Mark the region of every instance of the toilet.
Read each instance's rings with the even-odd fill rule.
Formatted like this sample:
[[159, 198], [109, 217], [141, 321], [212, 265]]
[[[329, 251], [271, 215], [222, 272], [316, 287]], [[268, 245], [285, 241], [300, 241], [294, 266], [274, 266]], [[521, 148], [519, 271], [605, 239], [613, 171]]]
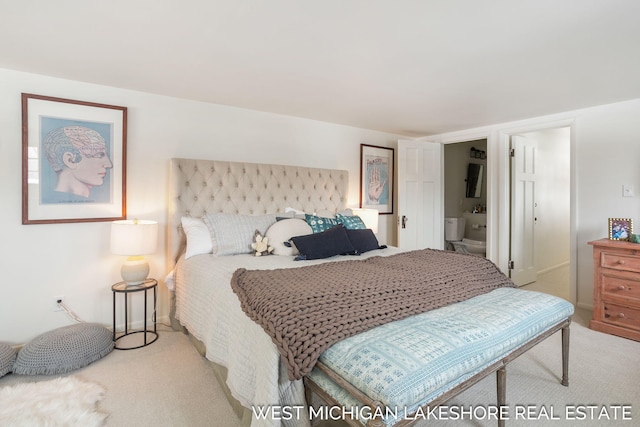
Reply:
[[[471, 238], [465, 238], [465, 226], [467, 223], [467, 218], [445, 218], [445, 238], [448, 250], [454, 250], [459, 252], [470, 253], [482, 256], [486, 256], [486, 240], [475, 239]], [[480, 228], [484, 232], [486, 227], [478, 226], [472, 226], [473, 230]], [[475, 235], [471, 237], [476, 237]]]
[[446, 249], [460, 251], [457, 246], [460, 245], [464, 236], [466, 219], [462, 218], [445, 218], [445, 241], [447, 242]]
[[471, 239], [467, 238], [463, 238], [461, 243], [465, 248], [467, 252], [485, 257], [486, 255], [486, 241], [476, 240]]

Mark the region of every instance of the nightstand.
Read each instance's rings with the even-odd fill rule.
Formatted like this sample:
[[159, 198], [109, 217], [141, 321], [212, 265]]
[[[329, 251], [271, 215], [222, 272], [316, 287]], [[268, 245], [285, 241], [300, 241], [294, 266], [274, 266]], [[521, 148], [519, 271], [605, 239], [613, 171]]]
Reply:
[[[151, 344], [157, 340], [158, 336], [156, 328], [157, 281], [154, 279], [146, 279], [142, 284], [138, 285], [129, 286], [124, 282], [117, 283], [112, 286], [113, 300], [113, 333], [114, 349], [127, 350], [140, 348]], [[144, 293], [144, 321], [142, 330], [129, 330], [129, 300], [131, 295], [140, 292]], [[122, 294], [124, 301], [124, 332], [118, 333], [116, 329], [117, 294]], [[143, 334], [142, 345], [136, 345], [126, 346], [124, 345], [118, 346], [118, 341], [125, 337], [130, 336], [136, 334]], [[148, 291], [153, 289], [153, 308], [151, 318], [153, 329], [149, 329], [148, 324]]]

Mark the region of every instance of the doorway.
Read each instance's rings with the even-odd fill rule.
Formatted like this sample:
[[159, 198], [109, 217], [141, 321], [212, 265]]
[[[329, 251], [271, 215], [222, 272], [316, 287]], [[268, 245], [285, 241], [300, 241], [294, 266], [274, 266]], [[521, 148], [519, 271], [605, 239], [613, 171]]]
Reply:
[[[483, 241], [486, 247], [487, 233], [487, 191], [488, 187], [487, 170], [487, 138], [444, 144], [444, 167], [443, 171], [444, 183], [444, 218], [465, 218], [465, 228], [464, 237], [477, 241]], [[451, 249], [451, 245], [443, 242], [445, 249]]]
[[[511, 147], [518, 145], [512, 157], [511, 178], [510, 229], [510, 260], [514, 263], [510, 267], [510, 275], [516, 284], [525, 288], [552, 294], [570, 300], [571, 220], [571, 159], [570, 126], [511, 135]], [[526, 162], [529, 169], [525, 178], [519, 177], [521, 165]], [[517, 159], [524, 151], [526, 146], [527, 160]]]

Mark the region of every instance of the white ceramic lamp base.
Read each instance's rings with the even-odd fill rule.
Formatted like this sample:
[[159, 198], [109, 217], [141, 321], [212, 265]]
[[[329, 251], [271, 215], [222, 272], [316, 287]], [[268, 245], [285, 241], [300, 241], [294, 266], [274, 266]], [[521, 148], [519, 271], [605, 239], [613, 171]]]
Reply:
[[129, 257], [122, 266], [121, 271], [121, 275], [124, 282], [129, 286], [134, 286], [142, 284], [148, 276], [149, 270], [149, 265], [146, 259], [140, 256], [135, 257]]

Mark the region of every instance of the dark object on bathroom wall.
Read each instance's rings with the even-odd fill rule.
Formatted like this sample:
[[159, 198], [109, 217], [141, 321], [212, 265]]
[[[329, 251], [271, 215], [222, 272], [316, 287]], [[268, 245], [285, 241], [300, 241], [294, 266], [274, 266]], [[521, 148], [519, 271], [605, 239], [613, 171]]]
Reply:
[[473, 146], [470, 150], [470, 156], [471, 158], [486, 159], [486, 151], [478, 149], [477, 149], [474, 147]]
[[481, 197], [481, 193], [483, 174], [483, 165], [473, 163], [469, 163], [468, 167], [466, 183], [467, 184], [466, 191], [466, 198], [477, 198]]

